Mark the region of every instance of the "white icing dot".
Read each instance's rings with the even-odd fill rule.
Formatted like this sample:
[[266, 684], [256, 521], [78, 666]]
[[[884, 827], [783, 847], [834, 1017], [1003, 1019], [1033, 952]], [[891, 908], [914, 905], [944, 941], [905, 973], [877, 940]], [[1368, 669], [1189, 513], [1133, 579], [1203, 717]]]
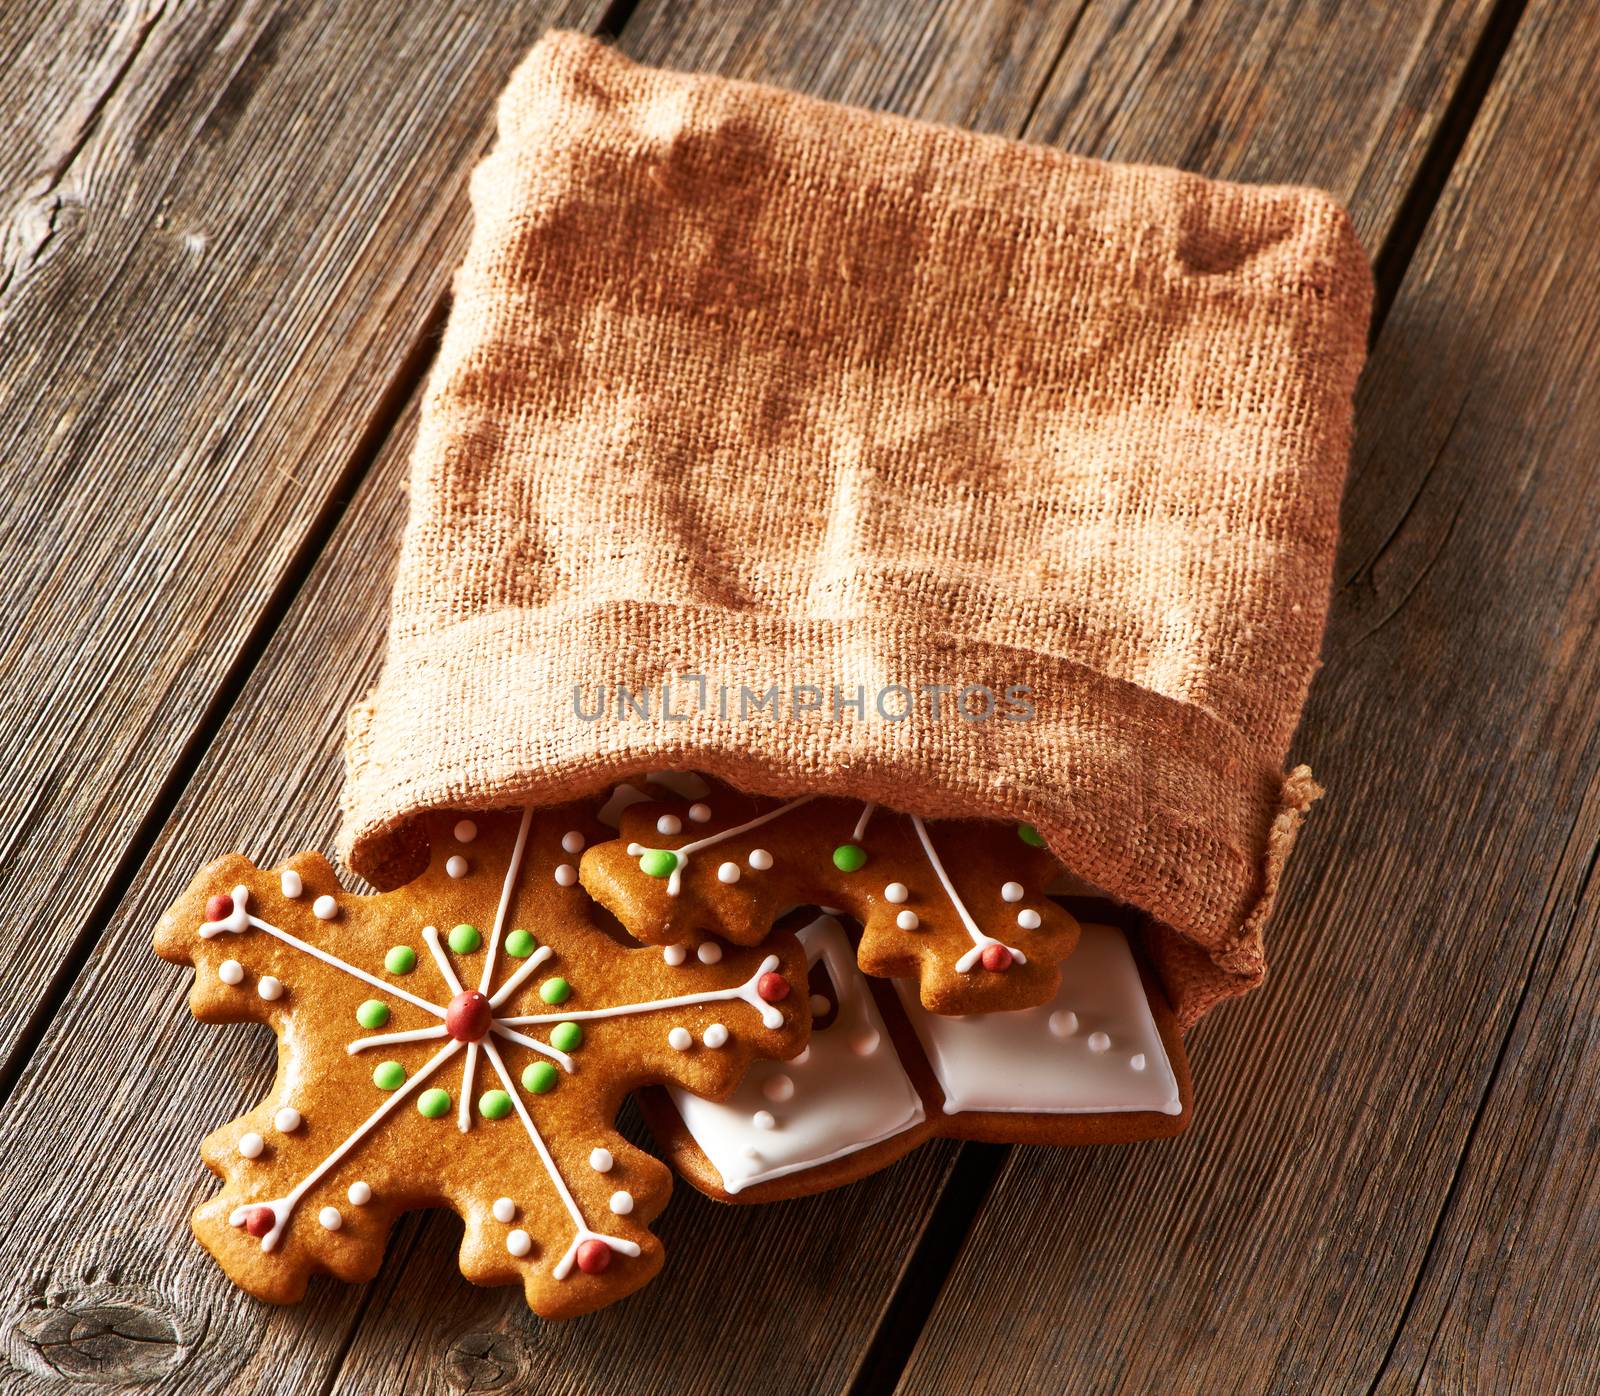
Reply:
[[1040, 914], [1035, 910], [1029, 908], [1019, 912], [1016, 919], [1019, 927], [1028, 930], [1037, 930], [1041, 924]]
[[352, 1205], [363, 1206], [370, 1202], [373, 1196], [371, 1187], [364, 1181], [358, 1181], [351, 1184], [347, 1192], [347, 1198]]
[[1074, 1034], [1078, 1028], [1078, 1019], [1076, 1013], [1070, 1010], [1058, 1010], [1050, 1015], [1048, 1022], [1050, 1032], [1058, 1038], [1065, 1038]]
[[907, 931], [916, 930], [921, 923], [916, 913], [909, 910], [903, 910], [896, 916], [896, 924], [899, 929]]
[[602, 1147], [595, 1147], [589, 1157], [589, 1165], [595, 1171], [602, 1174], [610, 1172], [614, 1164], [613, 1156], [608, 1150]]
[[569, 854], [578, 854], [584, 849], [586, 842], [584, 835], [575, 829], [564, 834], [561, 843], [563, 850]]
[[810, 1005], [813, 1016], [818, 1017], [826, 1015], [832, 1009], [832, 1003], [827, 997], [821, 994], [812, 994], [810, 1001]]
[[243, 967], [237, 960], [229, 959], [224, 961], [219, 965], [217, 973], [221, 982], [227, 985], [234, 986], [242, 982], [244, 975]]
[[702, 943], [697, 947], [696, 954], [700, 962], [707, 965], [717, 964], [723, 958], [723, 952], [721, 946], [715, 942], [708, 941]]
[[319, 1211], [319, 1221], [323, 1228], [329, 1231], [338, 1231], [342, 1226], [342, 1214], [334, 1206], [326, 1206]]
[[532, 1243], [528, 1232], [520, 1228], [511, 1231], [506, 1237], [506, 1246], [508, 1253], [515, 1257], [524, 1257], [530, 1252]]
[[859, 1056], [869, 1056], [877, 1051], [881, 1040], [879, 1032], [875, 1029], [869, 1027], [854, 1036], [850, 1043], [852, 1051]]
[[763, 1095], [777, 1104], [791, 1100], [795, 1093], [795, 1084], [787, 1074], [779, 1073], [769, 1078], [762, 1086]]
[[459, 879], [465, 877], [469, 870], [469, 863], [465, 858], [459, 855], [452, 855], [447, 861], [445, 867], [448, 876], [454, 879]]
[[682, 821], [675, 815], [667, 814], [659, 817], [656, 824], [657, 833], [664, 835], [676, 835], [682, 832]]
[[894, 904], [904, 903], [908, 899], [909, 891], [905, 884], [898, 882], [892, 882], [885, 887], [884, 896], [887, 901]]
[[668, 1035], [668, 1043], [675, 1051], [687, 1051], [692, 1044], [692, 1034], [685, 1028], [680, 1026], [672, 1028]]
[[238, 1152], [243, 1158], [254, 1159], [260, 1156], [263, 1151], [265, 1141], [259, 1133], [252, 1131], [241, 1136], [238, 1142]]
[[663, 959], [670, 966], [679, 966], [683, 964], [686, 958], [686, 948], [681, 945], [668, 945], [662, 948]]
[[291, 899], [299, 898], [304, 892], [302, 876], [295, 869], [286, 869], [281, 874], [280, 883], [282, 892], [285, 897]]
[[758, 871], [770, 870], [773, 865], [773, 857], [769, 850], [758, 848], [751, 851], [748, 856], [747, 861], [751, 868]]
[[578, 880], [578, 870], [571, 864], [564, 863], [557, 866], [554, 872], [554, 880], [560, 887], [572, 887]]
[[284, 987], [281, 981], [273, 976], [263, 976], [258, 982], [257, 991], [260, 998], [266, 1001], [274, 1001], [281, 997]]
[[705, 1030], [703, 1037], [704, 1046], [714, 1049], [721, 1048], [727, 1043], [729, 1036], [727, 1027], [720, 1023], [714, 1023]]
[[729, 861], [723, 863], [718, 867], [717, 874], [719, 882], [726, 884], [733, 884], [739, 882], [741, 871], [737, 863]]
[[712, 818], [712, 812], [708, 804], [701, 802], [692, 805], [687, 812], [690, 820], [696, 823], [706, 823]]
[[331, 894], [323, 894], [314, 900], [312, 908], [314, 916], [322, 920], [333, 920], [339, 913], [339, 908], [336, 900]]
[[744, 1157], [753, 1160], [758, 1160], [761, 1156], [760, 1151], [754, 1144], [749, 1144], [743, 1148], [742, 1153]]
[[1014, 903], [1020, 900], [1024, 894], [1024, 889], [1020, 883], [1013, 881], [1007, 881], [1000, 890], [1003, 900], [1008, 903]]
[[492, 1213], [495, 1219], [502, 1223], [508, 1223], [515, 1217], [516, 1211], [515, 1203], [508, 1197], [498, 1197], [492, 1204]]
[[453, 831], [456, 841], [463, 844], [470, 843], [476, 838], [478, 831], [475, 822], [469, 819], [463, 819], [456, 823]]
[[631, 1194], [623, 1189], [613, 1193], [609, 1201], [609, 1206], [612, 1213], [621, 1216], [630, 1214], [634, 1207], [634, 1200]]
[[796, 1066], [804, 1066], [811, 1060], [811, 1048], [809, 1043], [800, 1053], [790, 1060], [790, 1064]]
[[301, 1113], [293, 1107], [286, 1106], [279, 1109], [274, 1116], [274, 1126], [280, 1133], [292, 1133], [300, 1128], [302, 1121]]
[[765, 1110], [759, 1110], [752, 1115], [752, 1123], [755, 1128], [763, 1130], [775, 1129], [776, 1123], [775, 1117], [769, 1112]]
[[1090, 1034], [1087, 1040], [1087, 1045], [1092, 1052], [1103, 1053], [1109, 1049], [1111, 1044], [1110, 1036], [1102, 1031], [1097, 1031]]
[[1145, 1054], [1141, 1053], [1131, 1056], [1129, 1064], [1132, 1070], [1136, 1072], [1142, 1072], [1146, 1070], [1147, 1062]]

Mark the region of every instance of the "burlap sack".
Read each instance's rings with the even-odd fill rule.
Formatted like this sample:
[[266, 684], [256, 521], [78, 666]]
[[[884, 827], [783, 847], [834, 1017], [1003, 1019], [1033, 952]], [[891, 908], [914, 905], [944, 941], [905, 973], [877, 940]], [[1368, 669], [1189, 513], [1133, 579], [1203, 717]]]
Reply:
[[1351, 412], [1369, 312], [1369, 271], [1343, 211], [1315, 190], [1234, 186], [865, 113], [753, 85], [647, 70], [582, 37], [554, 33], [533, 49], [501, 99], [499, 143], [472, 178], [475, 230], [425, 404], [382, 679], [350, 723], [343, 843], [351, 865], [382, 885], [408, 872], [408, 821], [427, 808], [563, 800], [648, 768], [696, 768], [768, 794], [832, 791], [934, 816], [988, 814], [1033, 822], [1071, 869], [1153, 915], [1152, 951], [1185, 1025], [1263, 975], [1261, 929], [1302, 812], [1317, 792], [1308, 770], [1282, 771], [1323, 631]]

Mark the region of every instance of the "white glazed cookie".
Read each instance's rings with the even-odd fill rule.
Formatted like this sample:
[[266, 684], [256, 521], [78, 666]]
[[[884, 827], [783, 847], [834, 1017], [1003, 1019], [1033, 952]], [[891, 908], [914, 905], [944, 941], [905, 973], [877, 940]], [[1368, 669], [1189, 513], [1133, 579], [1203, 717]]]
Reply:
[[755, 1064], [725, 1101], [709, 1101], [674, 1086], [668, 1092], [687, 1129], [718, 1175], [722, 1190], [731, 1195], [750, 1187], [838, 1161], [896, 1137], [925, 1121], [924, 1105], [901, 1063], [841, 924], [824, 915], [797, 933], [812, 965], [823, 962], [838, 999], [835, 1004], [813, 1005], [814, 1012], [834, 1012], [828, 1027], [814, 1031], [806, 1050], [796, 1060]]
[[[809, 1053], [827, 1072], [811, 1080], [793, 1063], [756, 1063], [731, 1099], [720, 1106], [678, 1089], [644, 1096], [645, 1115], [672, 1162], [691, 1183], [713, 1197], [744, 1203], [807, 1195], [859, 1179], [891, 1163], [931, 1136], [1053, 1144], [1120, 1143], [1175, 1135], [1189, 1123], [1189, 1081], [1181, 1040], [1158, 985], [1142, 973], [1122, 931], [1108, 925], [1084, 925], [1079, 947], [1063, 966], [1063, 985], [1051, 1003], [1030, 1009], [959, 1017], [926, 1012], [913, 982], [899, 981], [873, 1003], [869, 981], [851, 966], [843, 929], [829, 916], [798, 933], [813, 961], [820, 954], [839, 993], [840, 1013], [830, 1025], [820, 1004]], [[871, 1055], [855, 1057], [849, 1044], [886, 1030]], [[922, 1099], [914, 1112], [900, 1091], [902, 1081]]]
[[1051, 1004], [1015, 1012], [952, 1017], [925, 1013], [913, 986], [895, 980], [895, 988], [937, 1078], [946, 1115], [977, 1111], [1025, 1114], [1111, 1114], [1153, 1112], [1174, 1117], [1183, 1113], [1181, 1093], [1137, 966], [1123, 934], [1109, 925], [1085, 925], [1077, 948], [1063, 966], [1063, 984]]

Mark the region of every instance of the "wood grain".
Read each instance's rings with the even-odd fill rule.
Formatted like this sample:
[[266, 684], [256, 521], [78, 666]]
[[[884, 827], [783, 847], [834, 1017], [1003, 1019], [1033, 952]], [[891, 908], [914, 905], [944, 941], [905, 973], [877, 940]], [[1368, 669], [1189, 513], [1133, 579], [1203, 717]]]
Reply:
[[7, 584], [0, 592], [0, 763], [9, 773], [0, 848], [0, 920], [36, 931], [0, 940], [0, 1063], [35, 1032], [53, 975], [67, 971], [149, 836], [149, 812], [170, 809], [173, 789], [304, 570], [394, 408], [393, 393], [408, 390], [464, 242], [466, 173], [491, 133], [493, 99], [514, 62], [553, 16], [584, 22], [599, 0], [486, 7], [469, 0], [386, 9], [380, 23], [363, 3], [146, 3], [131, 29], [85, 12], [59, 62], [48, 41], [16, 50], [29, 69], [3, 79], [13, 100], [30, 77], [49, 97], [2, 188], [15, 211], [0, 283], [0, 538], [5, 539]]
[[[1000, 1388], [1108, 1391], [1592, 1390], [1600, 1359], [1594, 1313], [1596, 1034], [1582, 1006], [1595, 981], [1596, 851], [1600, 844], [1600, 539], [1594, 528], [1600, 485], [1590, 466], [1600, 434], [1593, 226], [1596, 35], [1574, 11], [1551, 4], [1530, 9], [1407, 276], [1364, 383], [1335, 618], [1298, 749], [1331, 785], [1292, 864], [1271, 947], [1277, 971], [1256, 1002], [1220, 1014], [1195, 1036], [1198, 1124], [1180, 1149], [1138, 1156], [1014, 1154], [904, 1373], [904, 1390], [955, 1391], [980, 1380], [972, 1357], [985, 1310], [1023, 1315], [1014, 1343], [986, 1350], [981, 1379]], [[1060, 1258], [1007, 1274], [992, 1261], [1025, 1245]]]
[[[242, 1300], [188, 1239], [184, 1215], [210, 1185], [194, 1160], [197, 1135], [256, 1097], [272, 1054], [260, 1035], [197, 1028], [184, 1012], [182, 980], [147, 954], [148, 925], [196, 864], [226, 846], [262, 856], [331, 840], [340, 716], [375, 671], [386, 580], [401, 514], [402, 429], [344, 509], [342, 497], [415, 370], [421, 331], [459, 253], [461, 179], [484, 138], [488, 96], [517, 51], [499, 30], [441, 7], [404, 7], [360, 47], [333, 13], [251, 8], [235, 16], [185, 11], [183, 38], [153, 32], [104, 108], [76, 169], [113, 172], [0, 303], [0, 351], [18, 345], [27, 372], [0, 382], [0, 459], [25, 459], [29, 490], [0, 504], [0, 528], [37, 535], [16, 562], [33, 591], [10, 627], [30, 626], [4, 742], [62, 753], [30, 780], [13, 835], [0, 911], [103, 903], [103, 927], [72, 920], [13, 949], [5, 982], [30, 1003], [58, 945], [85, 930], [96, 942], [19, 1083], [4, 1121], [0, 1256], [18, 1278], [4, 1313], [8, 1362], [46, 1392], [122, 1380], [174, 1391], [498, 1389], [513, 1383], [624, 1391], [718, 1389], [843, 1389], [859, 1366], [951, 1164], [947, 1145], [847, 1193], [789, 1207], [734, 1212], [682, 1197], [664, 1220], [670, 1272], [635, 1303], [557, 1331], [453, 1278], [451, 1225], [408, 1223], [371, 1294], [325, 1283], [300, 1310], [268, 1311]], [[1237, 38], [1166, 9], [1162, 45], [1142, 50], [1109, 7], [950, 4], [647, 7], [624, 30], [623, 47], [650, 60], [771, 79], [840, 98], [1016, 133], [1044, 112], [1151, 107], [1149, 124], [1118, 118], [1119, 154], [1162, 148], [1202, 92], [1231, 120], [1263, 37], [1240, 24]], [[1338, 98], [1363, 154], [1325, 164], [1363, 194], [1362, 228], [1381, 237], [1451, 89], [1482, 6], [1396, 6], [1348, 31], [1373, 49], [1356, 82], [1345, 54], [1267, 42], [1278, 102], [1250, 105], [1251, 139], [1213, 138], [1218, 162], [1284, 153], [1275, 177], [1296, 177], [1294, 128]], [[1150, 1167], [1181, 1189], [1147, 1216], [1174, 1215], [1186, 1189], [1223, 1185], [1197, 1146], [1176, 1162], [1145, 1149], [1033, 1159], [1051, 1190], [1102, 1167], [1137, 1182]], [[1090, 1262], [1131, 1288], [1174, 1249], [1171, 1230], [1130, 1220]], [[1018, 1267], [991, 1262], [976, 1278], [967, 1341], [988, 1359], [977, 1389], [996, 1389], [995, 1306]], [[397, 143], [334, 170], [339, 120], [302, 112], [321, 103], [360, 111]], [[1285, 1025], [1256, 1004], [1232, 1018], [1253, 1058], [1225, 1043], [1218, 1067], [1268, 1063], [1264, 1044]], [[153, 180], [176, 192], [163, 227], [130, 231], [121, 221]], [[183, 233], [228, 227], [226, 251], [191, 275]], [[149, 863], [123, 886], [117, 864], [151, 818]], [[1294, 1160], [1270, 1155], [1240, 1192], [1246, 1205]], [[1034, 1274], [1020, 1312], [1039, 1312], [1056, 1281]], [[761, 1265], [780, 1237], [800, 1259], [770, 1276]], [[291, 605], [284, 600], [328, 529], [332, 539]], [[1284, 33], [1331, 35], [1296, 8]], [[319, 176], [345, 180], [338, 198], [300, 187]], [[261, 464], [267, 449], [303, 483], [286, 484]], [[538, 28], [535, 16], [495, 10], [493, 24]], [[1300, 1027], [1322, 1021], [1316, 998], [1300, 1002]], [[154, 121], [154, 88], [180, 111]], [[302, 143], [263, 162], [287, 130]]]

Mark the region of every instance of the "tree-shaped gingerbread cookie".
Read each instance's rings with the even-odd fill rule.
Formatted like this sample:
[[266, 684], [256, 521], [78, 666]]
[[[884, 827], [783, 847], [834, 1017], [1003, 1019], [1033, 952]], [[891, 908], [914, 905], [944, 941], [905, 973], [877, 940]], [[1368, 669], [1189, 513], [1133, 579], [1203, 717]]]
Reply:
[[862, 924], [857, 961], [866, 974], [918, 980], [921, 1002], [933, 1013], [964, 1014], [1030, 1007], [1050, 1001], [1060, 985], [1059, 964], [1077, 943], [1079, 928], [1072, 916], [1044, 894], [1060, 867], [1029, 826], [987, 821], [927, 821], [862, 802], [828, 798], [758, 799], [719, 786], [699, 801], [664, 800], [635, 803], [620, 813], [620, 837], [594, 846], [583, 855], [580, 874], [586, 889], [640, 940], [664, 945], [668, 955], [691, 955], [704, 934], [713, 932], [738, 945], [758, 945], [779, 914], [804, 902], [845, 910]]
[[643, 1084], [669, 1082], [717, 1099], [728, 1094], [754, 1057], [789, 1058], [803, 1049], [808, 1029], [804, 954], [791, 936], [725, 954], [713, 942], [682, 962], [653, 947], [627, 947], [595, 925], [575, 868], [584, 845], [609, 831], [570, 808], [430, 820], [431, 863], [399, 891], [365, 898], [343, 891], [321, 855], [304, 854], [269, 872], [233, 855], [208, 866], [163, 918], [154, 942], [160, 956], [196, 968], [190, 1007], [203, 1022], [263, 1021], [279, 1034], [278, 1077], [264, 1102], [205, 1139], [202, 1156], [226, 1186], [193, 1215], [193, 1230], [237, 1284], [267, 1301], [295, 1302], [315, 1271], [358, 1282], [376, 1274], [393, 1221], [406, 1209], [444, 1205], [464, 1218], [460, 1269], [476, 1284], [523, 1283], [529, 1305], [545, 1317], [570, 1317], [634, 1291], [661, 1267], [662, 1248], [648, 1228], [670, 1193], [669, 1169], [620, 1137], [612, 1121], [625, 1093]]

